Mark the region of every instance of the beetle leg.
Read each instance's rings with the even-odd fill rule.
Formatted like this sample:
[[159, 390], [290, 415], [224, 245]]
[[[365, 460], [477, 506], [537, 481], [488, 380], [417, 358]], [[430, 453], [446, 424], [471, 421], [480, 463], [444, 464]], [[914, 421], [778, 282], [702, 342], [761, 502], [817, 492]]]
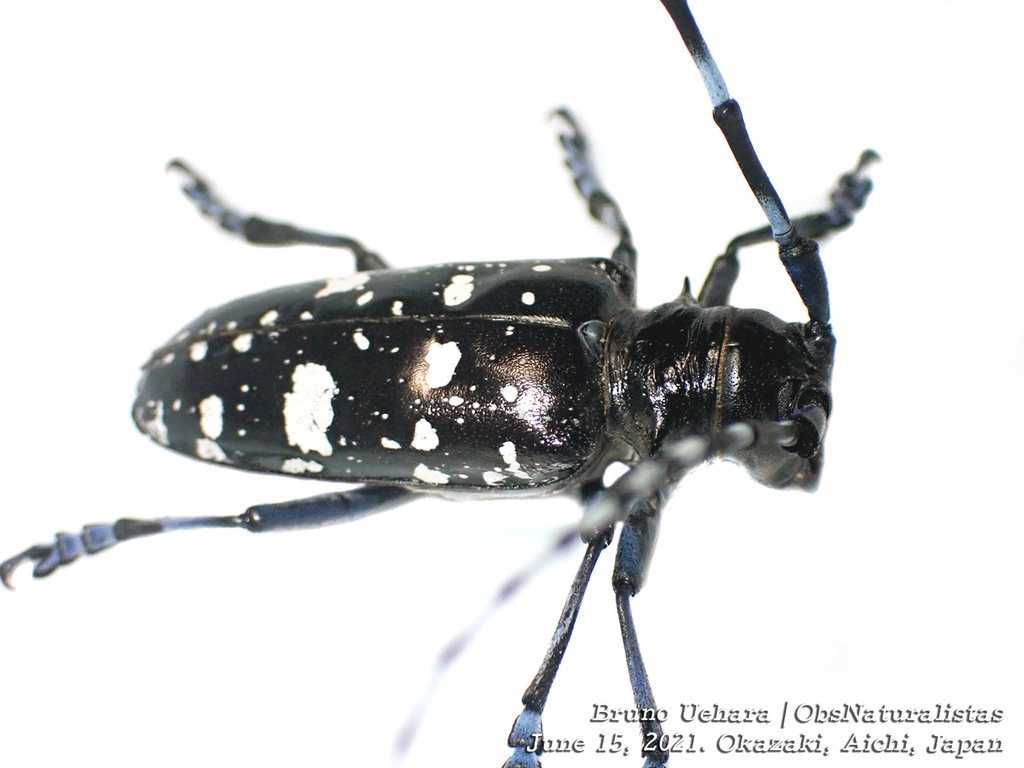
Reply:
[[552, 113], [552, 117], [560, 118], [566, 124], [568, 131], [559, 133], [558, 139], [566, 154], [565, 164], [573, 174], [574, 184], [587, 203], [591, 216], [613, 231], [621, 239], [611, 255], [612, 260], [626, 265], [635, 272], [637, 267], [637, 255], [628, 226], [618, 205], [602, 186], [597, 176], [588, 152], [588, 143], [585, 135], [579, 127], [572, 113], [567, 108], [561, 108]]
[[[826, 210], [794, 218], [792, 223], [801, 237], [819, 239], [851, 226], [855, 213], [863, 208], [873, 187], [871, 179], [867, 177], [866, 169], [879, 158], [878, 154], [869, 149], [862, 153], [855, 168], [840, 177], [830, 195], [831, 206]], [[717, 257], [699, 293], [698, 300], [702, 307], [719, 306], [729, 303], [729, 295], [738, 275], [739, 265], [736, 253], [743, 247], [768, 242], [773, 239], [771, 228], [767, 226], [741, 234], [730, 241], [723, 255]]]
[[[758, 439], [758, 426], [780, 443], [787, 444], [796, 440], [799, 428], [791, 422], [760, 425], [743, 424], [730, 426], [711, 441], [696, 437], [686, 438], [666, 447], [657, 455], [634, 467], [609, 487], [589, 497], [580, 526], [581, 535], [589, 544], [562, 611], [557, 627], [539, 670], [522, 698], [524, 709], [517, 718], [508, 739], [508, 745], [515, 750], [502, 768], [539, 768], [543, 745], [541, 715], [573, 629], [583, 596], [599, 554], [608, 544], [616, 523], [626, 521], [617, 555], [613, 581], [631, 678], [638, 707], [646, 707], [653, 698], [636, 641], [628, 600], [639, 588], [646, 573], [657, 535], [659, 509], [678, 480], [688, 471], [720, 454], [749, 447]], [[656, 755], [647, 758], [651, 767], [664, 764], [653, 761]]]
[[[641, 654], [629, 602], [643, 586], [655, 547], [660, 521], [661, 507], [668, 494], [668, 489], [662, 489], [634, 507], [620, 534], [612, 580], [628, 670], [637, 710], [641, 713], [655, 713], [657, 707]], [[665, 747], [661, 725], [657, 717], [641, 718], [642, 747], [645, 758], [644, 768], [654, 768], [666, 765], [669, 755]]]
[[[728, 305], [731, 291], [737, 279], [739, 270], [739, 262], [735, 251], [727, 248], [726, 252], [715, 259], [697, 297], [697, 302], [705, 307]], [[765, 233], [770, 241], [772, 232], [766, 227], [747, 234], [749, 235]], [[730, 243], [731, 247], [740, 238], [736, 238]]]
[[[657, 455], [635, 466], [610, 486], [589, 498], [580, 527], [582, 536], [589, 544], [566, 601], [555, 632], [540, 668], [523, 697], [524, 708], [514, 724], [507, 743], [515, 750], [502, 768], [539, 768], [543, 745], [541, 715], [573, 629], [583, 596], [599, 554], [608, 544], [615, 524], [625, 522], [618, 547], [613, 577], [613, 584], [629, 672], [637, 708], [656, 710], [650, 684], [640, 653], [629, 602], [643, 584], [657, 537], [661, 507], [675, 486], [687, 472], [717, 456], [733, 455], [767, 442], [787, 447], [798, 445], [801, 438], [801, 424], [789, 420], [781, 422], [747, 422], [730, 425], [709, 440], [702, 437], [688, 437], [665, 446]], [[646, 756], [645, 768], [656, 768], [666, 763], [669, 755], [660, 747], [662, 731], [658, 722], [645, 723], [644, 742], [656, 748]]]
[[201, 214], [215, 220], [222, 229], [242, 237], [251, 244], [263, 246], [282, 246], [304, 244], [349, 250], [354, 255], [357, 272], [389, 269], [387, 262], [377, 254], [367, 250], [356, 240], [348, 237], [301, 229], [287, 223], [270, 221], [256, 216], [246, 217], [229, 207], [214, 194], [208, 182], [197, 174], [182, 160], [176, 159], [167, 164], [167, 170], [179, 173], [184, 177], [182, 192], [194, 203]]
[[349, 491], [322, 495], [300, 500], [252, 506], [241, 515], [218, 517], [180, 517], [149, 519], [122, 518], [113, 523], [86, 525], [79, 534], [58, 533], [53, 543], [34, 546], [0, 564], [0, 579], [8, 588], [13, 588], [10, 579], [14, 571], [25, 562], [34, 562], [33, 576], [39, 578], [49, 575], [60, 566], [69, 564], [83, 554], [94, 554], [126, 540], [172, 531], [205, 528], [242, 528], [256, 532], [320, 527], [340, 523], [396, 507], [413, 499], [416, 494], [404, 488], [384, 485], [365, 485]]
[[605, 530], [590, 538], [586, 552], [572, 584], [550, 644], [538, 671], [522, 698], [524, 709], [516, 719], [508, 738], [508, 744], [514, 751], [502, 768], [539, 768], [543, 749], [541, 716], [557, 671], [567, 647], [580, 608], [581, 602], [598, 557], [603, 550], [610, 543], [613, 527], [609, 526]]
[[[550, 644], [539, 670], [522, 698], [524, 709], [515, 721], [507, 743], [515, 751], [502, 768], [539, 768], [543, 747], [542, 712], [571, 635], [586, 588], [600, 552], [609, 544], [617, 519], [613, 516], [603, 518], [604, 528], [592, 535], [584, 517], [583, 536], [589, 540], [588, 547], [572, 585]], [[646, 575], [657, 537], [660, 509], [674, 484], [670, 482], [664, 486], [656, 488], [640, 503], [628, 502], [629, 516], [620, 536], [613, 577], [613, 582], [626, 650], [626, 655], [638, 708], [655, 707], [633, 627], [628, 601], [639, 589]], [[654, 743], [658, 744], [661, 734], [660, 725], [655, 720], [653, 727]], [[665, 753], [659, 763], [648, 756], [649, 768], [663, 765], [667, 757]], [[648, 734], [645, 730], [645, 743], [649, 743]], [[601, 497], [599, 493], [593, 495], [594, 500]]]

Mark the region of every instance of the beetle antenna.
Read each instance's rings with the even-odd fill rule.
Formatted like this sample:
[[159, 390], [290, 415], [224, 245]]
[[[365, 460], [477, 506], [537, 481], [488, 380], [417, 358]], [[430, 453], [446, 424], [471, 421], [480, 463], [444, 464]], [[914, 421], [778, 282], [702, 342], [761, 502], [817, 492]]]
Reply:
[[699, 30], [686, 0], [661, 0], [676, 26], [701, 75], [713, 105], [713, 117], [726, 139], [739, 167], [769, 222], [773, 238], [779, 246], [779, 255], [806, 308], [812, 321], [827, 323], [830, 315], [827, 284], [816, 242], [799, 234], [789, 219], [781, 200], [757, 156], [744, 123], [739, 105], [730, 95], [724, 79]]

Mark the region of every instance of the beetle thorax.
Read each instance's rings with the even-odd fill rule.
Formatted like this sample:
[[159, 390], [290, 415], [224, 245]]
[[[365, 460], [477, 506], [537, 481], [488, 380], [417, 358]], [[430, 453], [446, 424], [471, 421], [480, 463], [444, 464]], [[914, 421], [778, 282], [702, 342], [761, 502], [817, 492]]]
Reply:
[[792, 413], [797, 392], [815, 368], [803, 343], [802, 324], [786, 323], [767, 312], [728, 306], [700, 307], [681, 300], [651, 310], [632, 313], [613, 326], [610, 337], [609, 373], [612, 407], [611, 422], [640, 455], [654, 455], [665, 443], [691, 435], [711, 435], [734, 422], [785, 419]]
[[721, 347], [730, 308], [703, 309], [679, 304], [666, 304], [649, 311], [635, 311], [612, 326], [610, 336], [609, 375], [612, 402], [611, 425], [641, 455], [653, 455], [667, 439], [684, 434], [708, 434], [714, 425]]

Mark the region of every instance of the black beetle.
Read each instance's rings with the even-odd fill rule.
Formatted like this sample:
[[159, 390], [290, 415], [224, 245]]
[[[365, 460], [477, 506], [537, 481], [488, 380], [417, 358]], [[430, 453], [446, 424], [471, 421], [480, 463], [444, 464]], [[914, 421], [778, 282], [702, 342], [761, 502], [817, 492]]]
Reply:
[[[628, 617], [628, 599], [639, 588], [655, 536], [658, 510], [669, 488], [689, 468], [719, 454], [743, 462], [759, 481], [778, 487], [814, 487], [820, 470], [821, 444], [831, 406], [829, 391], [833, 348], [825, 286], [816, 247], [809, 239], [846, 225], [871, 188], [862, 173], [869, 155], [842, 181], [830, 210], [798, 219], [793, 231], [749, 147], [734, 102], [716, 98], [724, 85], [714, 80], [693, 28], [683, 35], [698, 52], [721, 125], [768, 214], [785, 263], [812, 317], [809, 323], [783, 323], [765, 312], [727, 307], [739, 247], [771, 235], [761, 229], [735, 239], [696, 298], [686, 288], [678, 301], [644, 314], [632, 312], [636, 251], [617, 207], [596, 181], [581, 135], [568, 112], [562, 138], [574, 176], [595, 217], [610, 225], [621, 238], [612, 260], [465, 264], [328, 281], [241, 300], [204, 316], [153, 357], [135, 409], [136, 423], [158, 441], [199, 457], [259, 471], [314, 473], [325, 478], [387, 482], [309, 503], [259, 506], [239, 517], [166, 522], [126, 520], [88, 528], [85, 537], [61, 536], [58, 546], [34, 547], [3, 564], [4, 581], [22, 560], [37, 561], [36, 575], [120, 540], [173, 528], [241, 525], [258, 530], [316, 524], [409, 500], [409, 490], [471, 493], [573, 491], [588, 508], [584, 522], [589, 564], [606, 544], [609, 526], [630, 519], [616, 579], [621, 611]], [[187, 191], [224, 226], [263, 244], [316, 240], [310, 233], [255, 219], [240, 219], [211, 196], [203, 181], [178, 164], [190, 176]], [[348, 349], [338, 366], [353, 372], [358, 388], [346, 392], [329, 356], [339, 337], [306, 332], [303, 322], [320, 331], [339, 331]], [[599, 482], [607, 465], [616, 459], [642, 467], [607, 490]], [[355, 249], [361, 269], [383, 266], [354, 241], [326, 243]], [[238, 360], [272, 367], [270, 376], [238, 368]], [[670, 5], [677, 24], [686, 25], [685, 5]], [[334, 398], [355, 403], [345, 422]], [[396, 390], [373, 387], [375, 369]], [[600, 391], [600, 399], [577, 402], [579, 392]], [[636, 690], [639, 707], [647, 694], [643, 683]], [[559, 302], [548, 304], [542, 295], [549, 288]], [[552, 679], [553, 668], [540, 676], [542, 688]], [[639, 651], [630, 649], [631, 663], [639, 664]]]

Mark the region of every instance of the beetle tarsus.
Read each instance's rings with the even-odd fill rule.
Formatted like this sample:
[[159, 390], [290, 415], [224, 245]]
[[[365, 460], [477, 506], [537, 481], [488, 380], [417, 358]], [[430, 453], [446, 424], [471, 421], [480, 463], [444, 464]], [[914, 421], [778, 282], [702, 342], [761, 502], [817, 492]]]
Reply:
[[37, 564], [33, 575], [40, 577], [52, 572], [56, 565], [43, 572], [39, 572], [44, 562], [48, 563], [57, 551], [54, 545], [38, 545], [28, 549], [23, 552], [0, 563], [0, 579], [6, 588], [14, 590], [14, 586], [11, 580], [12, 575], [23, 563], [32, 562]]
[[121, 541], [162, 532], [164, 528], [162, 521], [122, 518], [113, 523], [85, 525], [79, 534], [61, 532], [56, 534], [54, 543], [34, 546], [0, 564], [0, 579], [6, 587], [13, 589], [10, 576], [25, 562], [34, 562], [33, 578], [42, 578], [51, 574], [58, 568], [74, 562], [83, 554], [94, 554], [108, 548]]
[[543, 753], [543, 731], [540, 712], [526, 707], [517, 717], [510, 732], [507, 743], [509, 747], [513, 749], [513, 754], [503, 763], [503, 768], [540, 768], [541, 764], [540, 758]]
[[43, 578], [54, 572], [58, 567], [71, 563], [86, 551], [78, 538], [70, 534], [58, 534], [54, 544], [33, 546], [18, 555], [7, 560], [0, 564], [0, 579], [7, 588], [14, 589], [11, 579], [14, 572], [23, 564], [27, 562], [35, 563], [32, 574], [34, 578]]
[[567, 126], [569, 131], [558, 133], [558, 140], [566, 154], [565, 165], [572, 172], [574, 185], [586, 202], [590, 216], [618, 235], [619, 241], [610, 259], [628, 266], [635, 271], [637, 266], [637, 253], [633, 244], [631, 232], [617, 203], [605, 189], [599, 180], [589, 154], [588, 140], [571, 111], [564, 107], [556, 110], [551, 114], [552, 119], [561, 119]]

